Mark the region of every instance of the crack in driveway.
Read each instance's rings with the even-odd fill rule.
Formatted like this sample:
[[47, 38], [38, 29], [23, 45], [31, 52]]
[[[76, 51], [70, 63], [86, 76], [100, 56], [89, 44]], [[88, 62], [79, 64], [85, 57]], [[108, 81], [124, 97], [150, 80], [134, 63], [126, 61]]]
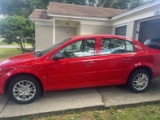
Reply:
[[0, 112], [0, 115], [2, 113], [4, 109], [7, 105], [10, 99], [10, 97], [6, 102], [2, 108]]
[[102, 93], [97, 89], [99, 88], [95, 88], [96, 91], [100, 94], [101, 98], [101, 100], [104, 106], [105, 106], [105, 102], [107, 102], [107, 98], [104, 97]]

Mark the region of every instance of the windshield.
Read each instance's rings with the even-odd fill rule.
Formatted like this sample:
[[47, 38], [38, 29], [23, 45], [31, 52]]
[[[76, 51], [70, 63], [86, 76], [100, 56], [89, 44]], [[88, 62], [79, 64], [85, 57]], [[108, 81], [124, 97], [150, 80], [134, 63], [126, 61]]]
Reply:
[[[40, 51], [35, 52], [35, 56], [39, 57], [44, 55], [48, 53], [54, 49], [61, 45], [67, 41], [71, 39], [72, 38], [68, 38], [64, 40], [63, 40], [58, 43], [55, 44], [47, 49]], [[38, 52], [38, 53], [37, 54], [37, 52]]]

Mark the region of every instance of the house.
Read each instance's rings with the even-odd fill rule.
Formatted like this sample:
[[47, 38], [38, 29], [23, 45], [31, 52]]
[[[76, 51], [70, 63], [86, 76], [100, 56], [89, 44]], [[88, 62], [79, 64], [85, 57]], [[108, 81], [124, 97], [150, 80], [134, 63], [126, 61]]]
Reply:
[[40, 50], [45, 49], [58, 42], [66, 38], [77, 35], [96, 34], [113, 34], [126, 36], [134, 38], [138, 40], [143, 43], [145, 40], [160, 37], [160, 1], [158, 0], [157, 0], [131, 10], [126, 11], [120, 9], [106, 8], [87, 6], [75, 5], [62, 3], [50, 2], [47, 8], [47, 10], [43, 9], [35, 9], [30, 16], [30, 19], [35, 22], [35, 32], [36, 46], [36, 50]]

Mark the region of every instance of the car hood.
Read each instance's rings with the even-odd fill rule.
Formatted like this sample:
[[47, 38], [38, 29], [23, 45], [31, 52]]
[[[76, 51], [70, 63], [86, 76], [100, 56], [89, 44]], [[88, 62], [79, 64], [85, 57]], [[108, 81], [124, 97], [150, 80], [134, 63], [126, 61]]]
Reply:
[[0, 63], [0, 67], [8, 66], [9, 65], [18, 64], [19, 63], [20, 64], [24, 62], [30, 61], [36, 58], [34, 55], [34, 53], [25, 53], [27, 54], [22, 54], [11, 57], [4, 60], [1, 60]]

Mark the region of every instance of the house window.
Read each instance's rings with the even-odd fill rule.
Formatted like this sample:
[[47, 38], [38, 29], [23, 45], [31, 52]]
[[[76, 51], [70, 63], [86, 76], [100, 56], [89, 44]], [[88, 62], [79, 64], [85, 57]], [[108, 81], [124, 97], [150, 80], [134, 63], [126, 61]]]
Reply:
[[127, 25], [119, 27], [116, 27], [115, 34], [117, 35], [126, 36]]

